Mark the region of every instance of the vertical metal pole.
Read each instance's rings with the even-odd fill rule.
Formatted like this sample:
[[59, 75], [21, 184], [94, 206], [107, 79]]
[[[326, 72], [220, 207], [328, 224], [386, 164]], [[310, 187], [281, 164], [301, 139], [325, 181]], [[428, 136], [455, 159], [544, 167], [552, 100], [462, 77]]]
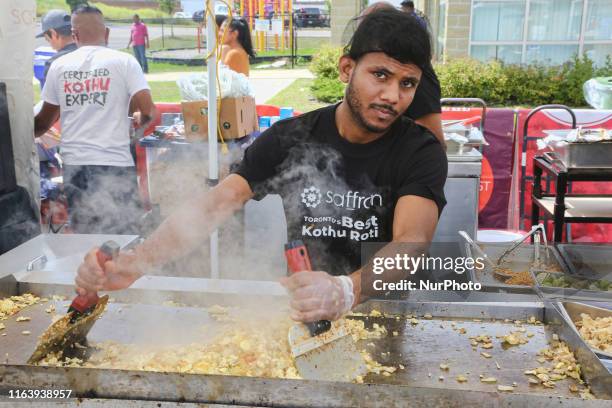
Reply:
[[[217, 45], [216, 26], [215, 16], [211, 13], [207, 13], [207, 53], [210, 57], [207, 62], [208, 90], [208, 128], [209, 166], [208, 177], [209, 187], [213, 188], [217, 185], [219, 180], [218, 157], [217, 128], [217, 74], [216, 49]], [[215, 279], [219, 278], [218, 239], [218, 230], [211, 232], [210, 241], [210, 262], [211, 278]], [[207, 0], [210, 6], [208, 9], [215, 11], [215, 0]]]
[[162, 22], [161, 26], [162, 30], [162, 49], [166, 48], [165, 47], [164, 36], [165, 38], [164, 33], [164, 18], [162, 18]]
[[289, 39], [291, 50], [291, 59], [292, 67], [293, 69], [295, 64], [293, 52], [294, 42], [294, 29], [293, 24], [294, 26], [293, 11], [293, 1], [289, 0], [289, 11], [288, 9], [289, 15]]
[[287, 0], [280, 0], [280, 15], [282, 27], [281, 34], [281, 49], [284, 50], [285, 48], [285, 38], [284, 34], [285, 32], [284, 27], [285, 1]]

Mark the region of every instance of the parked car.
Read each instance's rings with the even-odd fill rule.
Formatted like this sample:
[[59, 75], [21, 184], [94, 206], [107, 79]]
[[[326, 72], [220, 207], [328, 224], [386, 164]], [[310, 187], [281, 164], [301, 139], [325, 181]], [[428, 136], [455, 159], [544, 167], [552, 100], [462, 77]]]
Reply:
[[185, 12], [176, 12], [173, 14], [173, 18], [176, 19], [186, 19], [191, 17], [189, 13]]
[[[224, 16], [228, 16], [229, 14], [229, 10], [228, 6], [222, 3], [216, 3], [215, 6], [215, 13], [214, 11], [215, 16], [223, 15]], [[201, 10], [193, 13], [192, 19], [196, 22], [202, 22], [204, 19], [205, 14], [205, 10]]]
[[295, 16], [295, 24], [299, 27], [329, 27], [329, 20], [326, 14], [322, 13], [321, 9], [317, 8], [301, 8], [296, 11]]

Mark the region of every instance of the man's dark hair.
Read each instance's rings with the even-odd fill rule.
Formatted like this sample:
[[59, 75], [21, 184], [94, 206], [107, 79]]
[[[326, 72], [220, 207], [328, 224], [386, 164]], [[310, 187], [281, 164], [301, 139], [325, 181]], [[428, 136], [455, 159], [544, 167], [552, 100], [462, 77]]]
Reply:
[[402, 6], [410, 8], [415, 8], [414, 2], [409, 0], [406, 0], [401, 2], [401, 6]]
[[366, 54], [374, 52], [382, 52], [401, 63], [411, 63], [421, 67], [429, 63], [431, 59], [431, 47], [428, 34], [415, 17], [407, 13], [394, 9], [381, 9], [373, 12], [362, 18], [355, 32], [343, 51], [345, 55], [356, 61]]
[[103, 15], [102, 11], [98, 8], [94, 6], [86, 5], [82, 5], [73, 10], [72, 14], [76, 15], [83, 14], [98, 14], [103, 16]]
[[138, 14], [134, 14], [133, 18], [134, 17], [141, 19], [140, 18]]

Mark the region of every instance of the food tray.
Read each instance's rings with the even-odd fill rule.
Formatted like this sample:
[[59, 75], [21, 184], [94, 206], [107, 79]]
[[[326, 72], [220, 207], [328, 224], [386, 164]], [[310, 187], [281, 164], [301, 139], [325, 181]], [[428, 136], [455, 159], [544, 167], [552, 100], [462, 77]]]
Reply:
[[[583, 303], [573, 302], [562, 302], [562, 311], [578, 334], [580, 335], [579, 331], [576, 325], [581, 319], [581, 313], [589, 314], [592, 318], [601, 317], [612, 317], [612, 310]], [[612, 353], [603, 351], [591, 346], [585, 340], [585, 343], [594, 353], [603, 358], [612, 359]]]
[[596, 245], [574, 244], [558, 244], [557, 249], [568, 267], [568, 272], [573, 275], [612, 282], [612, 245]]
[[599, 168], [612, 169], [612, 141], [600, 142], [579, 142], [573, 143], [563, 142], [559, 142], [549, 145], [564, 165], [569, 168]]
[[554, 273], [538, 271], [533, 271], [533, 274], [540, 289], [544, 296], [550, 299], [558, 300], [589, 301], [612, 301], [612, 286], [606, 290], [598, 290], [598, 286], [602, 281], [579, 277], [568, 273]]
[[[526, 244], [517, 248], [503, 260], [502, 267], [509, 268], [514, 272], [530, 271], [534, 268], [538, 270], [565, 271], [565, 266], [553, 246], [548, 246], [548, 261], [546, 269], [540, 266], [534, 265], [534, 252], [533, 245]], [[532, 292], [531, 286], [525, 285], [513, 285], [504, 283], [495, 277], [490, 266], [486, 263], [484, 270], [470, 270], [470, 277], [473, 282], [481, 283], [485, 289], [501, 290], [509, 292], [519, 293]], [[480, 246], [491, 260], [495, 263], [505, 250], [511, 247], [513, 243], [498, 243], [493, 244], [481, 244]], [[545, 259], [545, 249], [542, 245], [540, 251], [542, 259]], [[469, 253], [468, 256], [476, 256]]]

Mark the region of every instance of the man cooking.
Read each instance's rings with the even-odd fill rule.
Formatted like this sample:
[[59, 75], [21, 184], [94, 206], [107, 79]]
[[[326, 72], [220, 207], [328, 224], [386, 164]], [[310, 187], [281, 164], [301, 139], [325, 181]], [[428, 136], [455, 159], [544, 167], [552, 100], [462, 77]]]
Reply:
[[[77, 291], [81, 294], [96, 290], [114, 290], [128, 287], [152, 267], [161, 265], [188, 252], [199, 245], [222, 223], [251, 198], [260, 199], [266, 194], [279, 193], [285, 207], [289, 240], [302, 239], [309, 250], [315, 272], [298, 273], [281, 280], [291, 295], [292, 318], [299, 321], [336, 320], [372, 293], [366, 268], [362, 273], [360, 252], [362, 243], [391, 242], [430, 243], [445, 202], [443, 189], [447, 173], [447, 161], [443, 148], [433, 134], [402, 115], [412, 102], [424, 65], [429, 63], [431, 51], [427, 33], [412, 17], [397, 10], [374, 11], [364, 18], [339, 61], [340, 79], [347, 84], [344, 100], [338, 104], [313, 111], [296, 118], [280, 121], [266, 131], [248, 148], [242, 161], [235, 171], [210, 191], [194, 197], [175, 212], [141, 245], [105, 264], [104, 272], [98, 265], [94, 249], [87, 254], [76, 279]], [[397, 280], [406, 278], [400, 273], [392, 277]]]
[[79, 233], [94, 233], [121, 234], [138, 233], [138, 222], [141, 214], [134, 161], [130, 152], [130, 147], [128, 110], [131, 103], [139, 112], [136, 116], [140, 126], [144, 126], [154, 117], [155, 109], [149, 88], [142, 71], [134, 57], [106, 47], [109, 33], [100, 10], [91, 6], [81, 6], [72, 13], [72, 32], [79, 48], [55, 60], [49, 70], [41, 98], [44, 102], [41, 111], [35, 116], [35, 136], [43, 135], [60, 117], [62, 130], [61, 151], [64, 163], [63, 171], [64, 189], [67, 198], [71, 229]]

